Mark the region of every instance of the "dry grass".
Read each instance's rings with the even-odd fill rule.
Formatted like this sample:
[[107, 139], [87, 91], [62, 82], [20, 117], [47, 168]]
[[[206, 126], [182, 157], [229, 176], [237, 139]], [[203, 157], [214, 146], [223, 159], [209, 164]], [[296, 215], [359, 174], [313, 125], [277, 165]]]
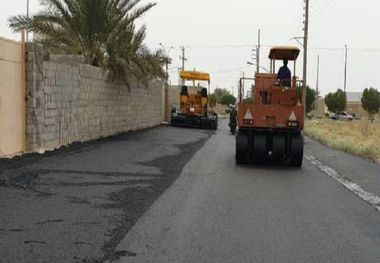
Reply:
[[345, 151], [366, 158], [368, 158], [380, 163], [380, 123], [370, 123], [363, 121], [343, 122], [345, 121], [336, 121], [326, 119], [309, 121], [305, 124], [305, 131], [306, 135], [321, 142], [322, 143], [336, 149]]

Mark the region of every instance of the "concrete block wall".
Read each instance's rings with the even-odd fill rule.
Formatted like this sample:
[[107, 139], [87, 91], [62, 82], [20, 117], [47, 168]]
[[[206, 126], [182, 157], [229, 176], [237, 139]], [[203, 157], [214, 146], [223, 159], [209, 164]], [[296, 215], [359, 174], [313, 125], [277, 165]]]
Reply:
[[181, 87], [179, 86], [167, 86], [166, 103], [167, 103], [166, 108], [166, 120], [170, 122], [171, 114], [171, 109], [173, 105], [174, 104], [179, 106], [180, 102], [180, 97]]
[[42, 149], [44, 143], [43, 139], [44, 127], [45, 104], [44, 95], [43, 72], [43, 51], [42, 47], [31, 43], [26, 43], [26, 114], [26, 151], [33, 151]]
[[162, 101], [163, 93], [163, 83], [159, 81], [153, 82], [147, 87], [136, 84], [128, 88], [122, 81], [111, 81], [103, 69], [80, 63], [81, 59], [71, 57], [43, 61], [43, 48], [35, 44], [28, 44], [27, 51], [27, 151], [42, 151], [55, 148], [75, 142], [82, 142], [110, 136], [124, 132], [151, 127], [159, 125], [163, 118], [162, 114], [164, 106]]

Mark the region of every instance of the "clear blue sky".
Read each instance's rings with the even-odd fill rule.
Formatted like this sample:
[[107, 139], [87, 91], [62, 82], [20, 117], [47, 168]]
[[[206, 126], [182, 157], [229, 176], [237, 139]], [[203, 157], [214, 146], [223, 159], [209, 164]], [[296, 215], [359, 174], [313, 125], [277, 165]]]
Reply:
[[[262, 34], [262, 41], [265, 46], [298, 44], [290, 39], [295, 36], [302, 36], [303, 0], [268, 0], [264, 1], [258, 0], [157, 0], [158, 5], [143, 17], [140, 23], [145, 23], [148, 28], [146, 43], [151, 49], [158, 49], [160, 41], [167, 47], [174, 46], [170, 53], [174, 63], [170, 65], [172, 82], [176, 84], [178, 79], [176, 70], [180, 65], [179, 54], [179, 46], [185, 45], [188, 59], [186, 68], [207, 71], [212, 73], [212, 87], [236, 88], [236, 83], [244, 70], [246, 76], [253, 76], [254, 68], [245, 64], [251, 57], [251, 50], [255, 47], [257, 40], [257, 31], [260, 27]], [[347, 91], [360, 91], [366, 87], [373, 86], [380, 89], [380, 80], [378, 76], [377, 63], [380, 59], [380, 23], [380, 1], [376, 0], [353, 1], [341, 0], [310, 0], [311, 6], [310, 29], [309, 71], [308, 76], [310, 85], [315, 88], [316, 78], [316, 64], [317, 54], [321, 55], [320, 88], [323, 94], [343, 87], [344, 71], [344, 44], [349, 45], [348, 78]], [[26, 0], [16, 0], [9, 3], [0, 10], [0, 36], [19, 39], [19, 36], [11, 33], [6, 24], [6, 20], [10, 15], [24, 13], [26, 9]], [[264, 47], [262, 51], [261, 62], [264, 67], [269, 64], [267, 58], [268, 48]], [[30, 0], [32, 13], [39, 9], [38, 0]], [[298, 75], [301, 75], [302, 58], [298, 64]]]

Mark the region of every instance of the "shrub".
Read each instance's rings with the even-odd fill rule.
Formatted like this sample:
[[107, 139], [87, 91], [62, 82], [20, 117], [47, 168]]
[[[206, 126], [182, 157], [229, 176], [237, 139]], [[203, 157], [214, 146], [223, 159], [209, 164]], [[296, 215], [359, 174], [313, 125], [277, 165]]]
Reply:
[[344, 92], [340, 89], [338, 89], [337, 92], [327, 94], [325, 98], [325, 103], [328, 108], [329, 111], [332, 112], [336, 113], [337, 112], [343, 111], [346, 109], [347, 105], [347, 100], [346, 93]]
[[378, 113], [379, 113], [380, 103], [380, 92], [373, 88], [366, 88], [363, 93], [361, 100], [363, 109], [369, 114], [370, 118], [374, 118], [372, 117]]

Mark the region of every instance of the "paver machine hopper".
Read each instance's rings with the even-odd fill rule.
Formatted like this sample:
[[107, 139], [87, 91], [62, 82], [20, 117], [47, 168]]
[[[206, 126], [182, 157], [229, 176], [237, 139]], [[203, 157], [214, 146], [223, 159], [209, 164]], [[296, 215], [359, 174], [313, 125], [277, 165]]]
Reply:
[[270, 73], [256, 73], [255, 78], [255, 84], [250, 103], [244, 103], [242, 98], [244, 91], [240, 88], [238, 111], [237, 118], [239, 130], [236, 136], [236, 161], [238, 164], [247, 163], [270, 163], [283, 164], [296, 167], [302, 166], [304, 143], [303, 133], [304, 123], [304, 106], [301, 104], [297, 88], [302, 81], [294, 75], [288, 80], [279, 80], [276, 71], [276, 62], [280, 60], [286, 60], [294, 62], [293, 75], [296, 71], [296, 63], [300, 50], [296, 47], [275, 47], [270, 50], [269, 58], [271, 62], [271, 66]]
[[182, 71], [180, 74], [181, 79], [185, 81], [208, 81], [208, 88], [197, 86], [189, 87], [185, 85], [181, 86], [179, 109], [172, 109], [171, 120], [171, 125], [176, 126], [196, 128], [214, 129], [216, 130], [218, 126], [218, 116], [210, 107], [209, 93], [210, 87], [210, 75], [207, 73], [192, 71]]

